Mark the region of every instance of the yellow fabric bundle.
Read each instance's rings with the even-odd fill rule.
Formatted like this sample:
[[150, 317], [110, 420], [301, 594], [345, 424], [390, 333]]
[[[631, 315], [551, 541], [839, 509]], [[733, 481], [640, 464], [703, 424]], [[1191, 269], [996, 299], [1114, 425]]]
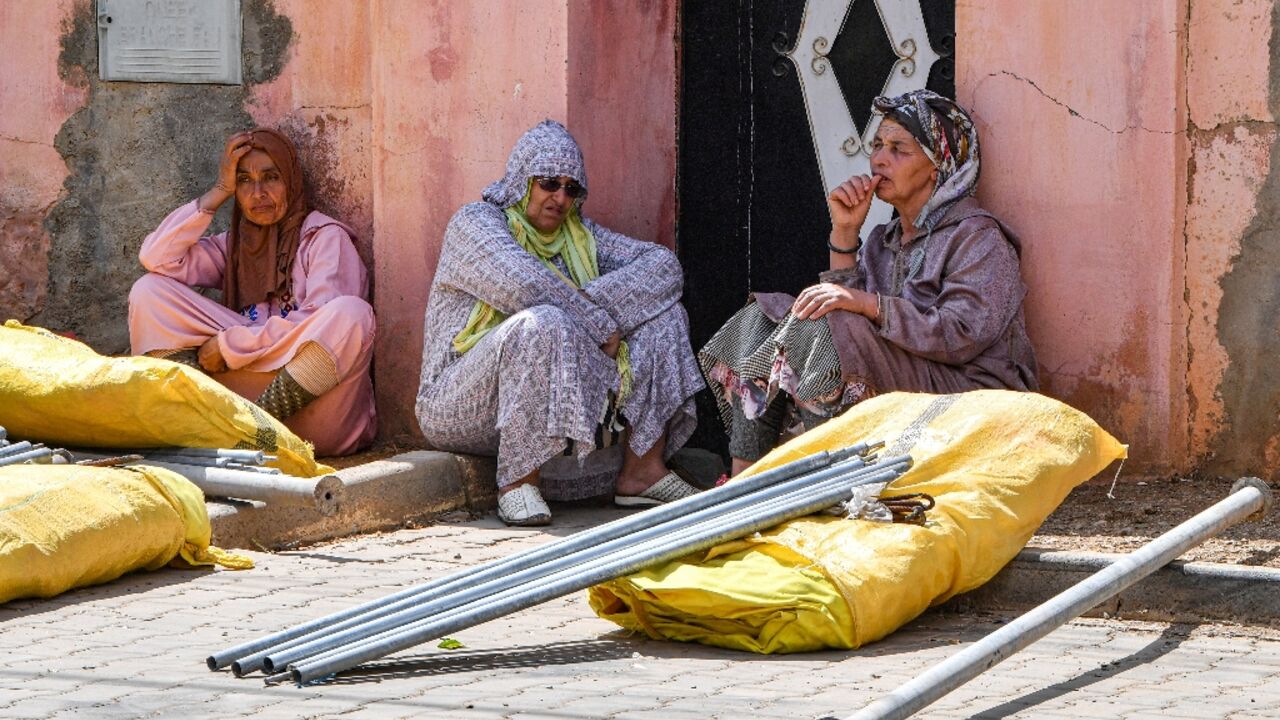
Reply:
[[170, 446], [261, 449], [280, 458], [274, 465], [289, 474], [308, 477], [329, 473], [333, 469], [316, 463], [312, 448], [276, 419], [201, 372], [170, 361], [146, 357], [103, 357], [82, 343], [9, 320], [0, 330], [0, 423], [13, 436], [54, 445], [108, 448], [129, 448]]
[[824, 450], [843, 448], [865, 440], [887, 441], [882, 457], [909, 452], [915, 465], [884, 494], [929, 493], [937, 502], [924, 527], [817, 516], [787, 522], [767, 532], [592, 588], [588, 599], [598, 615], [651, 637], [690, 641], [762, 653], [854, 648], [884, 637], [931, 606], [983, 585], [1011, 560], [1072, 489], [1126, 454], [1126, 448], [1084, 414], [1040, 394], [986, 390], [947, 396], [894, 393], [863, 401], [842, 415], [774, 450], [747, 471], [754, 474]]
[[72, 588], [107, 582], [135, 569], [155, 570], [167, 564], [220, 565], [236, 569], [251, 568], [252, 560], [210, 546], [211, 530], [201, 489], [175, 473], [154, 467], [100, 468], [71, 465], [22, 465], [0, 466], [0, 603], [23, 597], [51, 597]]

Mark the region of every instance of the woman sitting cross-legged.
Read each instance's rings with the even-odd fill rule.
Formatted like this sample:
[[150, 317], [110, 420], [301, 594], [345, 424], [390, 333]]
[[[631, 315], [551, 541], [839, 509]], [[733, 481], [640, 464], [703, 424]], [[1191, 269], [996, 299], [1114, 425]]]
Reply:
[[[696, 490], [667, 469], [664, 461], [689, 438], [695, 423], [692, 396], [704, 386], [689, 342], [687, 317], [681, 305], [682, 273], [676, 257], [662, 246], [625, 237], [580, 216], [588, 192], [582, 152], [563, 125], [547, 120], [523, 134], [511, 152], [504, 177], [484, 190], [483, 201], [463, 206], [449, 223], [426, 310], [422, 375], [415, 411], [427, 441], [439, 449], [497, 456], [500, 518], [511, 525], [546, 525], [552, 516], [543, 498], [571, 500], [612, 493], [619, 506], [653, 505], [687, 496]], [[617, 440], [623, 446], [620, 471], [614, 454], [593, 452]]]
[[[349, 226], [307, 208], [301, 166], [292, 142], [274, 130], [259, 128], [231, 136], [224, 149], [216, 185], [201, 197], [174, 210], [144, 242], [138, 257], [149, 272], [134, 283], [129, 298], [129, 327], [133, 352], [182, 362], [204, 369], [215, 379], [253, 401], [315, 447], [316, 455], [348, 455], [371, 441], [375, 431], [375, 411], [369, 374], [375, 329], [365, 268], [356, 251]], [[230, 231], [205, 235], [216, 209], [234, 197]], [[222, 304], [203, 296], [190, 286], [221, 289]]]
[[[734, 474], [742, 470], [775, 446], [793, 408], [808, 430], [870, 395], [893, 391], [951, 393], [980, 388], [1037, 389], [1036, 360], [1025, 330], [1022, 304], [1026, 290], [1020, 276], [1020, 244], [1012, 232], [971, 198], [980, 175], [978, 135], [968, 114], [954, 102], [922, 89], [893, 99], [877, 97], [874, 107], [885, 115], [874, 138], [870, 176], [852, 176], [827, 197], [833, 224], [828, 244], [831, 269], [796, 298], [778, 293], [758, 293], [751, 304], [733, 316], [699, 353], [700, 363], [717, 399], [729, 432]], [[892, 204], [899, 217], [873, 229], [862, 247], [858, 239], [873, 196]]]

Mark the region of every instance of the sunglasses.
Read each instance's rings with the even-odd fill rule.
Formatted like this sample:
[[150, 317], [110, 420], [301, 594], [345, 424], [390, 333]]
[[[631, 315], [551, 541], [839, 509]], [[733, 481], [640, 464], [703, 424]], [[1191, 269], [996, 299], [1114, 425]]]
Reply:
[[571, 180], [567, 182], [563, 183], [558, 179], [553, 177], [535, 177], [534, 182], [543, 190], [549, 193], [554, 193], [558, 191], [563, 187], [566, 196], [572, 199], [576, 199], [580, 197], [585, 193], [585, 189], [575, 181]]

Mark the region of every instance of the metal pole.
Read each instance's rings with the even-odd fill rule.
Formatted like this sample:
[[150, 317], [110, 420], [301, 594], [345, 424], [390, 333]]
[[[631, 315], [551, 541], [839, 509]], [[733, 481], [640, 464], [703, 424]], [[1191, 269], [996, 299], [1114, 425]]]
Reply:
[[[536, 581], [540, 582], [562, 571], [580, 572], [614, 553], [630, 552], [649, 543], [670, 543], [703, 523], [726, 524], [734, 518], [748, 519], [787, 495], [823, 484], [818, 477], [832, 470], [793, 479], [748, 495], [742, 496], [583, 550], [476, 585], [469, 585], [447, 595], [442, 587], [435, 599], [422, 603], [416, 598], [386, 606], [386, 611], [355, 618], [310, 634], [233, 663], [233, 672], [238, 668], [242, 674], [261, 665], [268, 673], [282, 669], [289, 663], [361, 641], [384, 632]], [[881, 464], [845, 471], [827, 479], [826, 483], [861, 484], [898, 476], [909, 465], [909, 458], [903, 456]]]
[[417, 597], [465, 582], [480, 582], [607, 541], [788, 479], [815, 471], [836, 461], [855, 457], [883, 444], [861, 443], [838, 453], [820, 452], [773, 469], [673, 502], [623, 517], [600, 526], [582, 531], [556, 541], [429, 581], [365, 603], [214, 653], [205, 660], [211, 670], [222, 669], [238, 659], [338, 622], [368, 613], [406, 598]]
[[[802, 475], [701, 509], [673, 517], [575, 549], [567, 548], [538, 562], [525, 562], [499, 573], [462, 574], [457, 579], [432, 588], [431, 598], [422, 593], [394, 601], [373, 610], [321, 628], [238, 659], [230, 665], [238, 677], [263, 667], [269, 672], [293, 660], [312, 655], [382, 632], [391, 627], [420, 619], [584, 563], [607, 553], [643, 542], [650, 538], [668, 535], [688, 526], [729, 513], [841, 474], [856, 477], [869, 472], [883, 471], [893, 464], [887, 461], [881, 466], [862, 466], [860, 457], [806, 475]], [[658, 507], [645, 512], [661, 517], [670, 513], [655, 513]]]
[[[49, 458], [54, 455], [54, 450], [46, 447], [36, 447], [25, 451], [0, 457], [0, 466], [18, 464], [30, 461], [37, 461]], [[50, 460], [45, 462], [51, 462], [51, 458]]]
[[[536, 586], [514, 589], [461, 607], [445, 615], [416, 622], [361, 643], [339, 648], [332, 652], [289, 665], [289, 669], [296, 683], [303, 684], [444, 635], [628, 574], [770, 528], [782, 522], [826, 509], [844, 499], [853, 485], [870, 480], [833, 480], [816, 487], [804, 489], [770, 503], [764, 508], [752, 508], [734, 513], [732, 522], [707, 522], [681, 533], [679, 537], [620, 552], [584, 567], [576, 567], [545, 578]], [[890, 471], [883, 474], [892, 479], [896, 474]]]
[[284, 473], [278, 468], [244, 464], [233, 462], [229, 462], [224, 466], [229, 469], [265, 474], [270, 474], [279, 475]]
[[233, 461], [228, 458], [189, 455], [191, 456], [150, 453], [143, 456], [145, 460], [150, 461], [196, 466], [215, 467], [227, 468]]
[[171, 447], [163, 447], [161, 448], [153, 448], [137, 449], [138, 453], [148, 456], [184, 456], [210, 458], [223, 458], [242, 463], [260, 465], [265, 462], [277, 460], [277, 456], [267, 456], [264, 451], [247, 449]]
[[282, 474], [278, 475], [152, 460], [142, 460], [133, 464], [162, 467], [182, 475], [199, 487], [206, 495], [264, 501], [271, 504], [312, 506], [323, 515], [330, 516], [337, 512], [342, 501], [345, 487], [341, 479], [332, 474], [316, 478], [302, 478]]
[[0, 457], [4, 457], [26, 451], [38, 447], [44, 447], [41, 445], [34, 447], [30, 441], [22, 441], [20, 442], [8, 444], [0, 447]]
[[857, 712], [850, 720], [896, 720], [909, 717], [998, 663], [1163, 566], [1184, 552], [1243, 520], [1267, 511], [1272, 501], [1270, 489], [1258, 478], [1244, 478], [1236, 483], [1228, 497], [1074, 586], [1044, 603]]

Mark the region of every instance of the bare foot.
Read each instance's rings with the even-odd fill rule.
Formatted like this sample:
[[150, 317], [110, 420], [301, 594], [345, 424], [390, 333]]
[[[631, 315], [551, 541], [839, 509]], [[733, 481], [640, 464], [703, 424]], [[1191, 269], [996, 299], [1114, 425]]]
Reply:
[[636, 455], [630, 445], [631, 427], [627, 426], [622, 438], [624, 453], [623, 466], [615, 485], [615, 492], [619, 495], [632, 496], [639, 495], [667, 475], [669, 471], [664, 462], [665, 437], [660, 437], [655, 444], [642, 455]]

